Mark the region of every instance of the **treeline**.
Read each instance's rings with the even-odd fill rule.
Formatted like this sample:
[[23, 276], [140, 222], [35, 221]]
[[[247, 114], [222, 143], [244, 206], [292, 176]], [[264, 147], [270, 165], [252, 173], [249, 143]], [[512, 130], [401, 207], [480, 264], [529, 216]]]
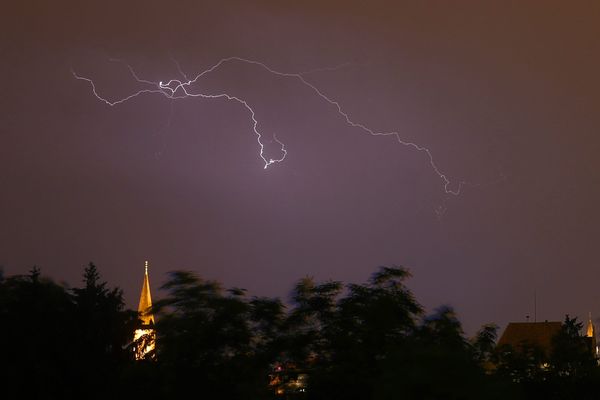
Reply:
[[83, 287], [69, 289], [41, 276], [36, 267], [27, 275], [0, 277], [0, 337], [2, 372], [2, 398], [79, 399], [119, 398], [171, 399], [192, 396], [208, 399], [321, 399], [325, 400], [414, 399], [575, 399], [597, 398], [600, 390], [597, 362], [589, 351], [582, 351], [581, 324], [568, 318], [550, 356], [533, 348], [526, 351], [496, 349], [497, 327], [492, 324], [483, 326], [474, 338], [466, 339], [456, 314], [450, 307], [441, 307], [428, 316], [405, 284], [410, 274], [403, 268], [381, 268], [364, 284], [344, 284], [334, 281], [318, 283], [308, 277], [300, 280], [292, 290], [289, 307], [277, 298], [248, 297], [242, 288], [224, 289], [218, 282], [203, 280], [192, 272], [173, 271], [162, 288], [162, 299], [155, 303], [152, 311], [156, 317], [157, 349], [153, 360], [135, 361], [133, 355], [133, 331], [139, 326], [138, 313], [124, 308], [122, 291], [102, 281], [96, 267], [91, 263], [83, 272]]

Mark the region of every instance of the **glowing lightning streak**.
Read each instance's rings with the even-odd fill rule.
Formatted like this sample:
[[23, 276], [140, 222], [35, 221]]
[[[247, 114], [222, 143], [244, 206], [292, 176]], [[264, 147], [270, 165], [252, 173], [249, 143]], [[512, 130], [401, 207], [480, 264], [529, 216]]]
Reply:
[[400, 144], [416, 149], [418, 151], [426, 153], [432, 168], [438, 176], [444, 183], [444, 191], [448, 194], [458, 195], [462, 187], [466, 182], [463, 181], [459, 182], [457, 189], [453, 190], [448, 188], [451, 182], [443, 172], [437, 166], [429, 149], [412, 142], [405, 141], [400, 137], [400, 133], [395, 131], [387, 132], [383, 132], [375, 131], [362, 124], [352, 121], [349, 116], [342, 108], [338, 102], [328, 97], [315, 86], [307, 81], [301, 74], [293, 73], [285, 73], [274, 70], [263, 63], [257, 61], [236, 57], [230, 57], [221, 60], [210, 69], [199, 75], [194, 79], [197, 79], [207, 72], [210, 72], [222, 64], [229, 61], [238, 61], [250, 64], [258, 65], [273, 74], [285, 77], [290, 77], [298, 79], [305, 85], [312, 89], [317, 95], [330, 104], [336, 107], [339, 113], [345, 120], [347, 124], [353, 127], [358, 128], [373, 136], [394, 136]]
[[[138, 82], [155, 86], [158, 89], [143, 89], [119, 100], [111, 101], [98, 95], [94, 82], [90, 79], [80, 76], [73, 71], [74, 78], [90, 82], [93, 94], [99, 99], [111, 107], [125, 102], [140, 95], [148, 93], [157, 93], [171, 99], [180, 99], [190, 97], [198, 97], [208, 99], [225, 98], [242, 104], [250, 113], [253, 124], [253, 130], [256, 135], [260, 150], [260, 156], [264, 163], [264, 168], [284, 160], [287, 154], [284, 144], [274, 136], [274, 141], [281, 146], [282, 157], [278, 159], [266, 158], [264, 154], [264, 145], [262, 141], [262, 135], [257, 128], [258, 124], [254, 111], [244, 99], [226, 93], [216, 94], [190, 93], [187, 89], [202, 77], [214, 71], [227, 62], [235, 61], [258, 66], [277, 76], [297, 79], [304, 85], [308, 87], [322, 99], [336, 108], [338, 113], [349, 126], [360, 129], [367, 134], [374, 136], [393, 136], [401, 144], [414, 149], [427, 155], [431, 168], [444, 183], [444, 191], [448, 194], [459, 195], [462, 187], [467, 183], [461, 180], [454, 191], [450, 188], [451, 182], [446, 175], [438, 167], [429, 149], [416, 143], [403, 140], [398, 131], [376, 131], [360, 123], [354, 122], [341, 106], [339, 102], [330, 98], [314, 85], [306, 80], [302, 73], [286, 73], [275, 70], [261, 62], [234, 56], [222, 59], [206, 70], [200, 73], [194, 78], [183, 82], [177, 79], [172, 79], [167, 82], [153, 82], [139, 78], [131, 66], [126, 65], [132, 75]], [[178, 70], [184, 78], [185, 75], [177, 63]]]
[[[246, 101], [236, 96], [230, 95], [226, 93], [215, 94], [191, 93], [186, 89], [202, 75], [197, 76], [194, 80], [190, 80], [183, 82], [179, 80], [173, 79], [166, 84], [161, 81], [157, 83], [141, 79], [131, 67], [127, 65], [128, 69], [136, 81], [158, 87], [158, 89], [143, 89], [119, 100], [111, 101], [99, 95], [92, 79], [80, 76], [72, 70], [73, 76], [77, 79], [86, 81], [90, 83], [94, 95], [100, 100], [111, 107], [125, 102], [140, 95], [148, 93], [154, 93], [161, 94], [170, 99], [181, 99], [189, 97], [198, 97], [206, 99], [215, 99], [224, 98], [228, 100], [235, 101], [242, 105], [249, 111], [253, 124], [253, 130], [256, 135], [260, 150], [259, 154], [264, 163], [264, 169], [268, 168], [271, 164], [282, 162], [285, 158], [287, 154], [284, 143], [277, 139], [276, 135], [273, 136], [273, 141], [279, 143], [282, 156], [276, 159], [272, 158], [267, 158], [264, 153], [265, 146], [262, 140], [262, 135], [258, 129], [258, 121], [256, 118], [255, 112]], [[177, 95], [178, 90], [184, 91], [182, 95]], [[111, 60], [115, 62], [120, 60]], [[175, 87], [171, 87], [174, 83]]]
[[[210, 99], [227, 98], [225, 99], [236, 101], [244, 106], [250, 113], [253, 124], [253, 130], [257, 137], [257, 141], [260, 147], [260, 156], [264, 163], [264, 169], [268, 168], [271, 165], [283, 161], [287, 155], [287, 151], [284, 144], [275, 137], [275, 134], [272, 139], [277, 142], [281, 147], [280, 149], [283, 154], [281, 158], [277, 159], [271, 158], [267, 159], [264, 154], [264, 145], [262, 141], [262, 135], [257, 128], [258, 124], [258, 120], [256, 119], [255, 112], [246, 101], [236, 96], [234, 96], [224, 93], [218, 95], [189, 93], [184, 86], [188, 86], [191, 81], [183, 83], [177, 80], [172, 80], [166, 84], [159, 82], [159, 87], [162, 89], [171, 93], [168, 97], [176, 99], [190, 97], [200, 97], [206, 99]], [[181, 96], [176, 96], [175, 94], [180, 87], [182, 89], [185, 95]], [[174, 82], [177, 84], [174, 89], [169, 86]]]

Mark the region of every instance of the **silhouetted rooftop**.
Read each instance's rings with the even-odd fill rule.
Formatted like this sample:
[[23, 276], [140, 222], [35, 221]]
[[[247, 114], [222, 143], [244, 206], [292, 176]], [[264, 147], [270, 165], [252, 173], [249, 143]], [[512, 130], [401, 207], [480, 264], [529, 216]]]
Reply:
[[509, 323], [498, 342], [498, 347], [506, 345], [512, 346], [515, 350], [519, 350], [525, 345], [530, 345], [538, 347], [548, 356], [552, 349], [552, 341], [554, 337], [560, 330], [562, 326], [562, 322], [517, 322]]

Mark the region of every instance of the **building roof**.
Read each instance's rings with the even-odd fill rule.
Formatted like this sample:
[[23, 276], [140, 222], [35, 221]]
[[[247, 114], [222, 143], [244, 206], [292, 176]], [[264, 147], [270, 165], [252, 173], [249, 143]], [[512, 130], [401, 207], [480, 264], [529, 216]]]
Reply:
[[154, 324], [154, 319], [153, 314], [149, 313], [152, 306], [152, 302], [151, 297], [149, 280], [148, 271], [148, 263], [146, 260], [145, 265], [145, 271], [143, 284], [139, 302], [138, 311], [140, 314], [140, 320], [146, 325]]
[[509, 345], [513, 347], [517, 351], [525, 345], [528, 345], [537, 347], [549, 355], [552, 350], [554, 337], [560, 330], [562, 326], [562, 322], [517, 322], [509, 323], [498, 342], [498, 347]]

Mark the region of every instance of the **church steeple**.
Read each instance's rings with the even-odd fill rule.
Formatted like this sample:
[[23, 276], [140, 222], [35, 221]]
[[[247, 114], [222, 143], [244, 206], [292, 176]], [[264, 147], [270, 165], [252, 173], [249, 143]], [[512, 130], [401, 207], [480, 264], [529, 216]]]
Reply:
[[143, 325], [149, 325], [154, 324], [154, 318], [150, 311], [152, 306], [152, 302], [150, 288], [148, 272], [148, 261], [145, 261], [145, 271], [141, 294], [138, 308], [138, 312], [140, 315], [140, 319], [143, 323]]
[[595, 327], [592, 321], [591, 313], [590, 311], [586, 332], [586, 336], [589, 342], [588, 342], [591, 349], [592, 353], [595, 357], [598, 357], [599, 351], [598, 353], [598, 348], [596, 340]]
[[589, 314], [589, 318], [586, 332], [586, 336], [591, 338], [595, 337], [595, 328], [593, 324], [591, 316], [591, 311]]
[[154, 318], [151, 312], [152, 303], [148, 271], [148, 261], [145, 261], [144, 269], [145, 268], [144, 276], [138, 309], [140, 325], [135, 331], [134, 336], [134, 352], [136, 360], [151, 359], [155, 359], [155, 345], [156, 333], [154, 327]]

